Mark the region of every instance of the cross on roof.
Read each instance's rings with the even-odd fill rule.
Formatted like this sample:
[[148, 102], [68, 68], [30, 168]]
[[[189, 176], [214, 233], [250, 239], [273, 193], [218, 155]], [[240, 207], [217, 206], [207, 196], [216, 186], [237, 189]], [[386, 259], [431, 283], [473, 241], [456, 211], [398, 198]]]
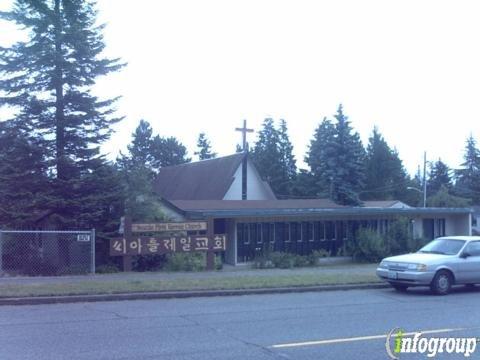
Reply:
[[252, 129], [248, 129], [247, 127], [246, 120], [244, 120], [243, 123], [243, 128], [236, 128], [235, 131], [239, 131], [242, 132], [242, 140], [243, 140], [242, 144], [243, 144], [242, 148], [243, 152], [245, 152], [247, 147], [246, 134], [254, 132], [254, 130]]

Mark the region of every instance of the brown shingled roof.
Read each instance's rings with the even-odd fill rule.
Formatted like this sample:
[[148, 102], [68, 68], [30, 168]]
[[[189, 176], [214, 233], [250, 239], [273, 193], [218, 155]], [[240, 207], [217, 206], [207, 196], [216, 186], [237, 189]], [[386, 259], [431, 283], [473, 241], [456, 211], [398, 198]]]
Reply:
[[233, 181], [235, 172], [241, 164], [244, 155], [242, 152], [229, 156], [169, 167], [161, 168], [158, 175], [155, 180], [154, 185], [155, 192], [167, 200], [222, 200]]

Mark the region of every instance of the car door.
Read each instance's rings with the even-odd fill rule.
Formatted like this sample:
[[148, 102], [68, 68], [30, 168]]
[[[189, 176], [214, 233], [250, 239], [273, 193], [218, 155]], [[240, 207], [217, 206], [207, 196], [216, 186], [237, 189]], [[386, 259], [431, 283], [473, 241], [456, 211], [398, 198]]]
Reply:
[[471, 241], [465, 248], [463, 252], [464, 254], [468, 254], [468, 257], [459, 259], [458, 272], [459, 272], [458, 277], [459, 282], [466, 283], [480, 283], [480, 241]]

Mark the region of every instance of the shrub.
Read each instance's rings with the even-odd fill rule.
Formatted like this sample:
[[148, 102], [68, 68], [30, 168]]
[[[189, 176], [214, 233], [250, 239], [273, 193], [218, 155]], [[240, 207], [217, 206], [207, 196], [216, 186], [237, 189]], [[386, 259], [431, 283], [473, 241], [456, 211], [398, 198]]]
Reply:
[[313, 252], [306, 256], [307, 261], [309, 266], [314, 266], [318, 265], [318, 262], [320, 258], [329, 257], [331, 256], [331, 253], [328, 251], [324, 249], [319, 249], [321, 250], [314, 250]]
[[294, 267], [305, 267], [310, 265], [309, 260], [307, 256], [295, 255], [294, 260]]
[[120, 270], [117, 265], [113, 264], [109, 263], [111, 264], [106, 264], [96, 267], [96, 273], [100, 274], [117, 273], [120, 271]]
[[282, 252], [274, 252], [270, 254], [271, 261], [276, 268], [280, 268], [284, 269], [289, 268], [293, 268], [295, 264], [295, 261], [296, 255], [290, 253]]
[[376, 232], [370, 229], [360, 229], [357, 233], [357, 246], [355, 250], [353, 255], [355, 260], [365, 261], [372, 262], [377, 262], [389, 255], [389, 249], [387, 245], [385, 237], [383, 237]]
[[85, 275], [89, 273], [90, 273], [90, 269], [88, 268], [84, 265], [72, 265], [74, 266], [70, 266], [64, 267], [58, 270], [56, 275], [62, 276], [75, 275]]
[[[168, 271], [201, 271], [206, 270], [206, 253], [197, 252], [193, 253], [178, 253], [168, 254], [166, 260], [165, 264], [164, 269]], [[214, 262], [214, 269], [219, 270], [223, 268], [223, 264], [222, 259], [220, 255], [215, 255]]]
[[170, 271], [200, 271], [206, 269], [206, 254], [202, 253], [175, 253], [167, 255], [166, 261], [164, 269]]

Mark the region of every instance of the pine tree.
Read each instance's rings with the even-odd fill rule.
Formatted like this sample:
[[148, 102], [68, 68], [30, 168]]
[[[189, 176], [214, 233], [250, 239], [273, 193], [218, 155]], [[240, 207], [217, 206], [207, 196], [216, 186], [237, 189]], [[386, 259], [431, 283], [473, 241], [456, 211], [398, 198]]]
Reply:
[[13, 121], [19, 122], [29, 131], [41, 137], [41, 150], [48, 163], [49, 169], [54, 176], [53, 189], [49, 200], [44, 203], [57, 214], [56, 223], [60, 226], [75, 226], [86, 197], [92, 197], [91, 189], [83, 189], [82, 177], [89, 175], [105, 165], [105, 160], [99, 151], [100, 144], [109, 138], [112, 131], [110, 126], [122, 119], [114, 116], [113, 104], [117, 98], [102, 100], [92, 94], [90, 90], [98, 77], [118, 70], [123, 66], [118, 59], [108, 59], [100, 56], [105, 47], [101, 31], [104, 26], [95, 26], [96, 11], [92, 2], [81, 0], [54, 0], [50, 2], [31, 0], [16, 0], [12, 11], [1, 14], [1, 18], [11, 21], [28, 31], [29, 41], [18, 43], [9, 48], [0, 48], [0, 90], [6, 95], [0, 98], [0, 105], [10, 105], [17, 111]]
[[290, 141], [288, 134], [287, 124], [285, 120], [281, 118], [280, 125], [278, 130], [279, 140], [279, 148], [281, 159], [283, 176], [285, 183], [283, 186], [289, 196], [292, 192], [292, 188], [296, 178], [297, 172], [296, 162], [295, 158], [293, 154], [293, 146]]
[[367, 200], [385, 200], [389, 199], [402, 200], [408, 197], [407, 190], [409, 179], [398, 153], [395, 149], [391, 149], [377, 128], [375, 127], [371, 136], [367, 147], [366, 160], [366, 176], [365, 187], [362, 193], [362, 199]]
[[312, 174], [315, 177], [319, 196], [326, 194], [334, 201], [341, 204], [350, 205], [358, 205], [362, 202], [359, 199], [359, 194], [364, 185], [365, 171], [365, 152], [358, 133], [353, 131], [347, 116], [344, 115], [342, 105], [339, 105], [337, 112], [334, 116], [336, 121], [334, 124], [325, 118], [315, 132], [314, 138], [311, 142], [309, 152], [305, 160], [310, 166]]
[[450, 173], [450, 168], [443, 162], [439, 158], [439, 160], [432, 164], [427, 182], [427, 190], [430, 196], [432, 196], [438, 192], [443, 186], [449, 191], [452, 189], [452, 181]]
[[335, 115], [336, 122], [336, 135], [334, 143], [336, 147], [336, 162], [335, 175], [333, 181], [333, 200], [341, 204], [358, 205], [361, 203], [358, 197], [359, 191], [363, 188], [365, 175], [365, 152], [358, 133], [353, 131], [347, 116], [343, 114], [343, 106], [340, 104]]
[[211, 146], [210, 142], [206, 137], [205, 133], [200, 133], [197, 141], [197, 145], [198, 151], [193, 154], [198, 155], [199, 160], [204, 160], [211, 159], [216, 157], [216, 153], [211, 152]]
[[456, 172], [457, 180], [455, 187], [456, 192], [463, 197], [471, 199], [474, 205], [480, 205], [480, 151], [476, 145], [476, 141], [471, 135], [467, 140], [464, 157], [464, 162], [461, 169]]
[[254, 147], [251, 157], [263, 179], [267, 181], [276, 195], [281, 198], [289, 197], [291, 193], [292, 179], [288, 176], [292, 176], [292, 166], [295, 166], [291, 145], [288, 139], [285, 126], [283, 135], [275, 127], [273, 119], [267, 117], [264, 121], [258, 135], [258, 139]]
[[50, 185], [47, 175], [47, 166], [44, 160], [40, 145], [35, 138], [30, 136], [15, 125], [17, 123], [10, 121], [0, 122], [0, 224], [13, 228], [33, 227], [33, 218], [39, 215]]
[[330, 197], [334, 177], [335, 157], [334, 141], [335, 135], [335, 127], [331, 121], [326, 118], [325, 117], [316, 130], [313, 138], [310, 143], [308, 152], [305, 158], [305, 162], [309, 165], [311, 174], [314, 180], [315, 188], [308, 192], [313, 193], [317, 196], [322, 197]]
[[187, 157], [187, 150], [185, 146], [181, 143], [174, 137], [163, 138], [158, 135], [153, 138], [151, 150], [157, 170], [160, 167], [165, 167], [177, 165], [190, 162], [192, 159]]

